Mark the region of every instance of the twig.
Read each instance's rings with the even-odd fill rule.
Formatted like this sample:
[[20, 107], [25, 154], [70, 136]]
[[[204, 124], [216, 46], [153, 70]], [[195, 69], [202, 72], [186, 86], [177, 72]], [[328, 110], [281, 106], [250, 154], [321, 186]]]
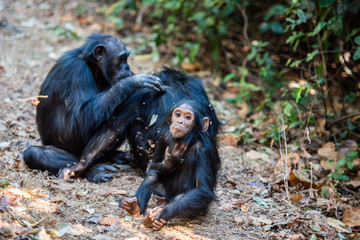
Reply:
[[352, 117], [360, 115], [360, 112], [355, 113], [349, 114], [348, 115], [340, 117], [335, 120], [330, 124], [329, 123], [329, 128], [335, 124], [336, 123], [346, 119]]
[[243, 33], [244, 39], [247, 45], [250, 45], [250, 41], [248, 37], [247, 31], [248, 27], [248, 19], [245, 11], [239, 3], [237, 6], [240, 11], [243, 18], [244, 24], [243, 29]]
[[234, 69], [229, 58], [227, 57], [225, 49], [221, 46], [220, 47], [223, 54], [227, 65], [229, 70], [231, 73], [234, 72]]
[[[280, 117], [278, 118], [281, 119], [281, 127], [284, 133], [285, 157], [285, 165], [284, 182], [285, 188], [287, 200], [290, 202], [289, 194], [288, 179], [288, 165], [287, 156], [288, 158], [287, 149], [287, 145], [285, 129], [283, 118], [281, 112], [281, 110], [279, 110]], [[280, 127], [280, 122], [279, 125], [278, 132], [279, 136], [279, 140], [280, 154], [282, 161], [283, 159], [283, 153], [281, 141]]]
[[41, 98], [48, 98], [48, 96], [46, 95], [37, 95], [39, 96], [35, 96], [27, 98], [20, 100], [18, 100], [19, 104], [21, 102], [23, 102], [36, 99]]
[[146, 5], [144, 6], [140, 9], [138, 14], [136, 18], [135, 25], [135, 26], [139, 26], [139, 27], [141, 26], [143, 17], [145, 13], [149, 7], [149, 5]]

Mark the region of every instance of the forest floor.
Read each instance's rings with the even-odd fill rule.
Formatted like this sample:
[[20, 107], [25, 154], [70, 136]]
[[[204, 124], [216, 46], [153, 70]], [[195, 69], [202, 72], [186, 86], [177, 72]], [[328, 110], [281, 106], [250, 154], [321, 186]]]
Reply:
[[[75, 17], [76, 1], [37, 1], [27, 0], [13, 1], [1, 0], [0, 5], [0, 94], [2, 101], [0, 108], [0, 239], [47, 239], [59, 237], [65, 239], [227, 239], [339, 239], [343, 237], [357, 238], [358, 228], [351, 228], [341, 223], [341, 217], [346, 209], [353, 207], [353, 212], [359, 209], [359, 196], [341, 196], [330, 200], [321, 198], [314, 199], [313, 194], [318, 194], [316, 187], [300, 192], [305, 198], [301, 201], [288, 201], [282, 180], [284, 175], [276, 169], [276, 164], [280, 156], [274, 148], [258, 145], [242, 147], [236, 146], [224, 136], [233, 129], [237, 112], [220, 98], [213, 101], [220, 118], [226, 123], [219, 145], [222, 165], [216, 190], [218, 201], [214, 202], [207, 217], [189, 221], [183, 220], [172, 220], [158, 232], [143, 226], [140, 218], [127, 217], [127, 212], [118, 207], [118, 199], [122, 196], [132, 196], [144, 177], [136, 170], [126, 165], [118, 165], [119, 170], [111, 182], [95, 184], [81, 178], [74, 183], [65, 183], [48, 173], [29, 170], [23, 162], [23, 152], [28, 146], [41, 144], [35, 122], [36, 110], [30, 98], [38, 94], [40, 87], [51, 67], [64, 52], [82, 45], [85, 39], [75, 39], [71, 33], [84, 37], [97, 30], [116, 35], [115, 29], [103, 20], [81, 19]], [[135, 73], [159, 71], [163, 62], [155, 62], [148, 55], [130, 55], [130, 66]], [[126, 36], [119, 36], [130, 49], [137, 43], [141, 42], [141, 35], [129, 32]], [[206, 87], [211, 77], [210, 72], [203, 71], [194, 74], [204, 80]], [[96, 3], [90, 2], [87, 7], [97, 9]], [[209, 87], [209, 94], [212, 99], [214, 90]], [[292, 194], [293, 200], [299, 195]]]

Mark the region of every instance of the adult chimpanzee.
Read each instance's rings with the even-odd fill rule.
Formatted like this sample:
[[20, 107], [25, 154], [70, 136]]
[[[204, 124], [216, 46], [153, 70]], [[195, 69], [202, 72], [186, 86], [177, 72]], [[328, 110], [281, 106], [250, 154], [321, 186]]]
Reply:
[[[113, 158], [109, 154], [115, 152], [106, 150], [115, 150], [117, 145], [114, 131], [109, 133], [108, 122], [113, 118], [115, 110], [117, 115], [121, 114], [117, 109], [135, 92], [142, 88], [148, 88], [157, 92], [163, 92], [162, 83], [158, 77], [146, 74], [134, 75], [130, 70], [127, 60], [129, 53], [124, 44], [114, 36], [97, 33], [90, 36], [85, 44], [79, 48], [70, 51], [64, 54], [53, 67], [47, 76], [41, 88], [40, 94], [49, 96], [38, 104], [36, 120], [41, 139], [45, 146], [31, 146], [24, 153], [24, 160], [29, 167], [34, 169], [47, 170], [66, 180], [72, 180], [72, 176], [85, 176], [91, 181], [109, 181], [112, 175], [106, 173], [106, 166], [99, 164], [90, 169], [88, 168], [102, 159]], [[112, 148], [104, 148], [104, 141], [108, 145], [112, 142]]]
[[153, 209], [148, 209], [147, 214], [143, 221], [146, 226], [151, 227], [155, 230], [159, 230], [167, 221], [175, 217], [195, 217], [206, 213], [209, 205], [215, 198], [214, 189], [216, 182], [217, 173], [220, 163], [216, 142], [210, 137], [208, 131], [209, 123], [208, 106], [194, 101], [184, 101], [179, 103], [169, 112], [164, 121], [160, 139], [156, 146], [153, 158], [149, 165], [145, 179], [136, 192], [135, 197], [131, 198], [123, 198], [120, 202], [120, 206], [125, 209], [130, 213], [137, 216], [144, 213], [148, 202], [152, 193], [161, 194], [169, 204], [159, 206]]

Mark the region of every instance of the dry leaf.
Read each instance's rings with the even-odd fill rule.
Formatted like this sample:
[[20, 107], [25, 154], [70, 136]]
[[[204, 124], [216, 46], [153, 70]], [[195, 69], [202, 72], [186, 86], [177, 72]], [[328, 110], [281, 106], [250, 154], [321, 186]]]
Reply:
[[249, 108], [247, 104], [245, 103], [238, 103], [237, 106], [239, 109], [237, 112], [237, 114], [240, 118], [245, 120], [247, 117], [248, 111], [249, 113]]
[[115, 195], [126, 195], [127, 193], [127, 191], [125, 190], [110, 188], [111, 189], [107, 189], [99, 192], [98, 194], [102, 196]]
[[0, 196], [0, 207], [2, 206], [6, 206], [11, 205], [9, 206], [14, 206], [18, 205], [19, 201], [18, 198], [10, 196], [8, 196], [2, 195], [4, 196]]
[[305, 148], [302, 147], [302, 156], [306, 158], [307, 159], [309, 159], [313, 156], [307, 152]]
[[305, 239], [303, 235], [301, 234], [295, 234], [287, 236], [287, 239], [292, 240], [300, 240]]
[[[298, 163], [300, 159], [300, 155], [297, 153], [288, 153], [287, 156], [287, 166], [290, 167]], [[280, 172], [282, 168], [283, 169], [286, 164], [285, 160], [285, 156], [284, 154], [282, 159], [281, 157], [277, 162], [275, 170], [275, 172]]]
[[291, 196], [290, 199], [292, 202], [297, 202], [303, 199], [305, 197], [301, 194], [295, 194]]
[[101, 219], [100, 218], [99, 223], [102, 225], [110, 226], [116, 224], [116, 223], [120, 225], [122, 221], [122, 219], [115, 217], [106, 217]]
[[229, 202], [225, 202], [227, 203], [223, 203], [219, 208], [219, 209], [227, 212], [231, 211], [234, 207], [234, 205]]
[[201, 67], [199, 63], [188, 63], [182, 62], [181, 64], [181, 68], [188, 71], [194, 71], [198, 69], [201, 69]]
[[335, 145], [333, 142], [328, 142], [322, 145], [322, 146], [317, 152], [320, 159], [325, 160], [329, 159], [333, 160], [337, 160], [338, 153], [336, 152]]
[[350, 233], [351, 232], [344, 228], [345, 226], [346, 225], [342, 222], [333, 218], [327, 218], [326, 223], [330, 226], [334, 228], [339, 232], [340, 232]]
[[238, 139], [236, 139], [234, 135], [229, 133], [230, 134], [226, 134], [222, 135], [221, 140], [220, 140], [224, 145], [236, 147], [238, 146]]
[[351, 207], [347, 207], [344, 212], [342, 218], [342, 222], [346, 224], [347, 226], [351, 227], [355, 227], [360, 226], [360, 210], [359, 208]]

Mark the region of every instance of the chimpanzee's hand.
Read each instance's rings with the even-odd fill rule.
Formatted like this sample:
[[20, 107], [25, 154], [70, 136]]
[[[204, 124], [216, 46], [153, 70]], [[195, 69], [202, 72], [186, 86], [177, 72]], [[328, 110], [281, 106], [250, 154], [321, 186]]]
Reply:
[[180, 144], [176, 143], [172, 152], [170, 154], [169, 151], [169, 147], [166, 148], [165, 154], [165, 158], [163, 161], [164, 166], [168, 168], [172, 168], [173, 167], [177, 164], [182, 162], [183, 160], [182, 156], [183, 156], [187, 149], [187, 144], [185, 143]]
[[156, 76], [148, 74], [142, 73], [144, 74], [140, 74], [134, 75], [123, 80], [121, 81], [130, 81], [131, 78], [131, 85], [132, 85], [136, 88], [147, 88], [160, 92], [164, 92], [164, 87], [160, 79]]

